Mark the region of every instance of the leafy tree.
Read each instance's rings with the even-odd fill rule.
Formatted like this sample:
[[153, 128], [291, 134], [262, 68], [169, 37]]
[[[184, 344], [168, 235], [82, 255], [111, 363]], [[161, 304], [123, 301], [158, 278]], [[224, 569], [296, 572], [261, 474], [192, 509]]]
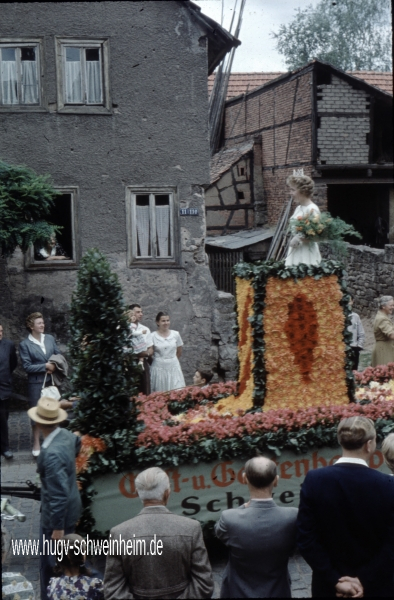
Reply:
[[53, 188], [48, 175], [39, 175], [29, 168], [24, 166], [13, 166], [0, 161], [0, 252], [3, 257], [11, 256], [18, 245], [24, 253], [32, 245], [38, 243], [45, 243], [54, 232], [58, 232], [61, 228], [50, 224], [44, 218], [49, 215], [55, 199], [60, 193]]
[[390, 0], [338, 0], [334, 3], [330, 0], [322, 0], [314, 7], [310, 5], [303, 9], [296, 9], [296, 14], [292, 22], [287, 25], [281, 25], [277, 33], [272, 34], [276, 41], [277, 50], [284, 56], [287, 67], [292, 70], [302, 66], [313, 59], [319, 59], [345, 71], [366, 70], [390, 71], [392, 67], [391, 48], [391, 23]]
[[83, 433], [105, 438], [105, 434], [111, 435], [116, 431], [125, 430], [133, 425], [132, 405], [129, 398], [137, 392], [135, 386], [137, 369], [136, 363], [131, 353], [124, 353], [123, 348], [129, 346], [128, 337], [129, 331], [122, 291], [117, 275], [112, 273], [108, 262], [104, 255], [96, 249], [90, 249], [83, 257], [78, 274], [77, 289], [72, 298], [70, 324], [72, 339], [69, 347], [74, 366], [72, 384], [81, 399], [76, 410], [76, 417], [73, 426]]

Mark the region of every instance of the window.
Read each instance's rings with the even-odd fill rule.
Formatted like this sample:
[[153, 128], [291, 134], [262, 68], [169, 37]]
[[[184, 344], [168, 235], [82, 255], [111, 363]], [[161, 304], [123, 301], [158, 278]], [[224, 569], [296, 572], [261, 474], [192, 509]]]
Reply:
[[50, 213], [46, 219], [51, 223], [62, 228], [53, 240], [48, 240], [48, 244], [44, 245], [37, 245], [31, 249], [30, 254], [27, 258], [27, 266], [30, 268], [50, 269], [57, 268], [72, 268], [77, 266], [79, 256], [78, 247], [79, 249], [77, 230], [78, 226], [77, 213], [77, 200], [78, 192], [77, 188], [58, 188], [61, 193], [55, 200]]
[[174, 191], [166, 189], [154, 190], [132, 190], [128, 188], [128, 197], [128, 211], [130, 250], [129, 255], [130, 263], [176, 264], [176, 256], [177, 238], [175, 224]]
[[58, 110], [65, 112], [109, 112], [110, 107], [109, 100], [108, 73], [108, 42], [104, 40], [85, 41], [57, 39], [58, 92]]
[[10, 109], [28, 109], [40, 107], [41, 96], [40, 57], [40, 42], [22, 42], [6, 40], [7, 42], [0, 41], [0, 107]]

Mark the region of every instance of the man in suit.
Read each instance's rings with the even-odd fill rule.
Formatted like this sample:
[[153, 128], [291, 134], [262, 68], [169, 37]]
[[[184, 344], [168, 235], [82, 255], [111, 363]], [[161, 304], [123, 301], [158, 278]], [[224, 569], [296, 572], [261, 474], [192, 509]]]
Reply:
[[151, 330], [146, 326], [142, 325], [143, 311], [140, 305], [135, 303], [129, 305], [129, 310], [133, 312], [136, 326], [135, 333], [143, 335], [147, 348], [146, 352], [140, 353], [139, 356], [143, 357], [143, 369], [139, 386], [139, 391], [147, 396], [151, 393], [150, 378], [150, 364], [149, 360], [153, 353], [153, 344]]
[[3, 338], [3, 328], [0, 323], [0, 412], [1, 454], [7, 459], [13, 459], [13, 454], [9, 447], [8, 425], [9, 407], [9, 399], [12, 389], [12, 380], [11, 376], [17, 365], [17, 358], [15, 346], [13, 342]]
[[[104, 592], [106, 600], [123, 600], [133, 598], [167, 599], [172, 598], [210, 598], [214, 587], [211, 569], [203, 539], [201, 527], [197, 521], [171, 513], [166, 507], [170, 493], [170, 483], [167, 474], [160, 468], [154, 467], [141, 472], [135, 480], [136, 489], [144, 507], [136, 517], [113, 528], [110, 533], [110, 539], [113, 543], [113, 551], [107, 556], [104, 583]], [[128, 543], [134, 545], [134, 549], [129, 553], [123, 546]], [[119, 542], [119, 551], [115, 546]]]
[[290, 580], [288, 569], [288, 560], [295, 548], [297, 508], [291, 507], [278, 507], [272, 497], [273, 488], [277, 486], [278, 478], [275, 462], [264, 457], [254, 457], [246, 463], [243, 478], [249, 489], [250, 501], [239, 508], [224, 510], [214, 532], [220, 540], [229, 547], [229, 560], [224, 573], [221, 594], [221, 598], [245, 598], [268, 597], [274, 598], [291, 597]]
[[28, 413], [31, 419], [36, 423], [44, 438], [40, 455], [37, 460], [37, 468], [41, 481], [40, 567], [41, 600], [45, 600], [47, 596], [46, 590], [53, 573], [55, 562], [54, 550], [52, 540], [59, 540], [64, 535], [74, 532], [76, 524], [80, 517], [82, 506], [80, 496], [77, 485], [75, 459], [80, 449], [81, 442], [79, 437], [68, 431], [60, 428], [59, 424], [67, 418], [67, 413], [59, 407], [59, 402], [53, 399], [43, 397], [38, 400], [37, 406], [29, 409]]
[[394, 478], [368, 467], [368, 462], [376, 448], [376, 432], [372, 421], [364, 417], [350, 417], [342, 420], [338, 427], [338, 440], [342, 448], [343, 456], [332, 466], [313, 470], [308, 473], [302, 486], [297, 526], [298, 530], [297, 541], [301, 553], [312, 569], [312, 597], [394, 597], [393, 577], [394, 563]]

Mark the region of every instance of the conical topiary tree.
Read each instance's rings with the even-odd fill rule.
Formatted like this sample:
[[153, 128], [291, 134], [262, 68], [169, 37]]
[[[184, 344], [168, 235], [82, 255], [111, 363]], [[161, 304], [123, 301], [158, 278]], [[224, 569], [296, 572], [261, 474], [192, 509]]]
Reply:
[[130, 345], [127, 338], [129, 332], [122, 292], [117, 275], [112, 273], [108, 262], [104, 255], [96, 249], [90, 249], [83, 257], [78, 275], [77, 289], [72, 298], [70, 325], [72, 340], [69, 346], [74, 368], [72, 380], [73, 389], [81, 399], [76, 410], [75, 420], [72, 425], [82, 433], [88, 433], [93, 436], [104, 437], [132, 427], [134, 422], [130, 397], [137, 392], [135, 385], [137, 378], [136, 362], [131, 353], [125, 353], [123, 348]]

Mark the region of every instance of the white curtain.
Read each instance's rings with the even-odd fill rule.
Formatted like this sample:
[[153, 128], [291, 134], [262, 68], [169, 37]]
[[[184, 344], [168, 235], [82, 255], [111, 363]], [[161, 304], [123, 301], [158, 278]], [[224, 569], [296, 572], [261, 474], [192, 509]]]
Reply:
[[100, 61], [86, 61], [86, 74], [87, 80], [86, 84], [87, 92], [87, 104], [97, 104], [102, 102], [102, 93], [101, 76]]
[[1, 71], [2, 93], [2, 104], [18, 104], [17, 89], [17, 80], [16, 61], [6, 61], [2, 60], [1, 63]]
[[66, 84], [66, 103], [82, 103], [82, 96], [81, 73], [81, 63], [78, 61], [67, 61], [66, 59], [65, 66], [66, 70], [65, 74]]
[[37, 69], [37, 65], [36, 61], [28, 61], [25, 60], [21, 61], [22, 69], [22, 104], [33, 104], [38, 103], [38, 92]]
[[158, 255], [161, 257], [166, 257], [170, 256], [169, 249], [170, 223], [170, 208], [168, 204], [164, 206], [156, 206], [156, 225], [158, 248]]
[[[150, 229], [149, 206], [138, 206], [137, 204], [136, 208], [137, 230], [137, 237], [140, 250], [139, 256], [151, 256], [149, 245]], [[138, 254], [138, 248], [137, 251]]]

